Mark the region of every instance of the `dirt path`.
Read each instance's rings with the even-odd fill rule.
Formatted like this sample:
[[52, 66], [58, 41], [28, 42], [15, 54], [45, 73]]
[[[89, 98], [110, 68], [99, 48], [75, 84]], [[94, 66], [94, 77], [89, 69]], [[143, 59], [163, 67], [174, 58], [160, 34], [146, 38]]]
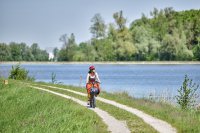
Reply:
[[[168, 123], [164, 121], [151, 116], [152, 115], [149, 115], [137, 109], [130, 107], [127, 106], [116, 102], [114, 101], [99, 97], [97, 97], [97, 100], [101, 101], [105, 103], [110, 104], [117, 107], [125, 110], [132, 113], [132, 114], [136, 115], [141, 118], [148, 124], [150, 125], [159, 132], [162, 133], [175, 133], [177, 132], [175, 128], [173, 127]], [[60, 87], [55, 87], [51, 86], [43, 85], [44, 86], [57, 89], [68, 91], [79, 95], [86, 96], [88, 96], [84, 93], [83, 93], [67, 89], [59, 88]]]
[[[130, 133], [130, 130], [128, 129], [126, 124], [125, 123], [118, 120], [113, 117], [106, 112], [98, 108], [93, 109], [89, 108], [92, 110], [98, 114], [96, 115], [99, 115], [108, 127], [108, 131], [110, 131], [114, 133]], [[65, 98], [68, 99], [72, 100], [77, 103], [83, 106], [86, 106], [86, 102], [84, 101], [82, 101], [73, 97], [59, 93], [53, 91], [38, 87], [33, 86], [29, 86], [35, 89], [41, 90], [44, 91], [60, 96]]]

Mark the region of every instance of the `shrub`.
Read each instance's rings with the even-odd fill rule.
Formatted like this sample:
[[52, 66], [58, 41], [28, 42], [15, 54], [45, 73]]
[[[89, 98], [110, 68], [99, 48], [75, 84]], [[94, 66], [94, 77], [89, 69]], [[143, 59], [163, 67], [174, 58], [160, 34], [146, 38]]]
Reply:
[[196, 93], [199, 86], [200, 85], [196, 85], [196, 83], [192, 83], [192, 79], [189, 79], [187, 75], [185, 75], [185, 78], [183, 83], [181, 87], [178, 91], [178, 95], [176, 97], [177, 102], [181, 107], [184, 110], [190, 109], [190, 108], [194, 107], [194, 106], [196, 102], [197, 96], [196, 98], [197, 94]]
[[54, 84], [62, 84], [62, 82], [58, 82], [56, 78], [56, 73], [52, 72], [51, 75], [51, 83]]
[[52, 72], [51, 77], [51, 83], [56, 84], [57, 80], [56, 79], [56, 73]]
[[16, 66], [12, 66], [12, 70], [10, 72], [9, 79], [22, 80], [26, 80], [33, 81], [34, 79], [34, 77], [29, 77], [28, 75], [29, 71], [25, 70], [27, 69], [21, 68], [21, 67], [18, 63]]

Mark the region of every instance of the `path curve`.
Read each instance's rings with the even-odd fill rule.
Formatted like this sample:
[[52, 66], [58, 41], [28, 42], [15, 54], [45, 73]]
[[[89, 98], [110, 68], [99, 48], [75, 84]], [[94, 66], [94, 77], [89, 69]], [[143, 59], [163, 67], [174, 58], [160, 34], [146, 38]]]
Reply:
[[[139, 109], [134, 108], [118, 103], [114, 101], [99, 97], [97, 97], [97, 100], [101, 101], [108, 104], [112, 105], [127, 111], [143, 119], [146, 123], [150, 125], [159, 132], [162, 133], [175, 133], [177, 132], [175, 128], [173, 127], [168, 123], [162, 120], [156, 118], [143, 112], [144, 111], [137, 110]], [[79, 95], [86, 96], [88, 96], [84, 93], [83, 93], [75, 91], [68, 89], [66, 89], [58, 87], [51, 86], [45, 85], [41, 85], [44, 86], [57, 89], [63, 90], [74, 93]]]
[[[106, 112], [96, 107], [97, 108], [91, 109], [93, 108], [88, 108], [94, 111], [98, 115], [99, 115], [108, 127], [108, 131], [110, 131], [114, 133], [130, 133], [130, 131], [127, 127], [127, 125], [123, 122], [116, 119], [110, 115]], [[68, 99], [72, 100], [77, 103], [83, 106], [85, 106], [86, 102], [84, 101], [82, 101], [73, 97], [59, 93], [46, 89], [38, 87], [33, 86], [29, 86], [32, 88], [44, 91], [60, 96], [65, 98]]]

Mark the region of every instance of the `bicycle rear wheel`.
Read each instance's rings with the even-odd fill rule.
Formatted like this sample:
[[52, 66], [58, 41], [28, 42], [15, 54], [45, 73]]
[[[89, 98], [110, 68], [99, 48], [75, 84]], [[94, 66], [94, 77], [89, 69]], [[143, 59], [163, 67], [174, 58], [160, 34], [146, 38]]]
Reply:
[[97, 107], [96, 106], [96, 100], [94, 95], [91, 95], [90, 103], [90, 107], [93, 108]]

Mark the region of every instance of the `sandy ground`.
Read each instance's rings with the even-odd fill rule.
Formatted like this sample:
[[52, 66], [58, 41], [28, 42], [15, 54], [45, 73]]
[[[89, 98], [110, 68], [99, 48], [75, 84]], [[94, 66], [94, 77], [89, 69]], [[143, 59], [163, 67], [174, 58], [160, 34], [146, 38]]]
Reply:
[[[114, 101], [99, 97], [97, 97], [97, 100], [101, 101], [105, 103], [110, 104], [117, 107], [125, 110], [132, 113], [132, 114], [136, 115], [144, 120], [144, 122], [145, 122], [150, 125], [159, 132], [162, 133], [175, 133], [177, 132], [175, 128], [174, 128], [168, 123], [164, 121], [151, 116], [152, 115], [149, 115], [137, 109], [130, 107], [127, 106], [116, 102]], [[42, 85], [44, 86], [57, 89], [68, 91], [79, 95], [86, 96], [88, 96], [84, 93], [83, 93], [67, 89], [57, 87]]]
[[14, 64], [12, 65], [19, 64], [158, 64], [162, 65], [163, 63], [163, 65], [168, 64], [200, 64], [200, 61], [110, 61], [94, 62], [47, 62], [49, 61], [45, 62], [35, 62], [19, 61], [0, 61], [0, 64]]
[[[88, 108], [94, 111], [98, 115], [99, 115], [108, 127], [108, 131], [112, 132], [113, 133], [130, 133], [130, 131], [125, 123], [116, 119], [110, 115], [106, 112], [98, 108], [92, 109], [94, 108]], [[86, 102], [84, 101], [82, 101], [73, 97], [59, 93], [53, 91], [38, 87], [32, 86], [31, 86], [32, 88], [44, 91], [60, 96], [65, 98], [68, 99], [72, 100], [77, 103], [83, 106], [86, 106]]]

